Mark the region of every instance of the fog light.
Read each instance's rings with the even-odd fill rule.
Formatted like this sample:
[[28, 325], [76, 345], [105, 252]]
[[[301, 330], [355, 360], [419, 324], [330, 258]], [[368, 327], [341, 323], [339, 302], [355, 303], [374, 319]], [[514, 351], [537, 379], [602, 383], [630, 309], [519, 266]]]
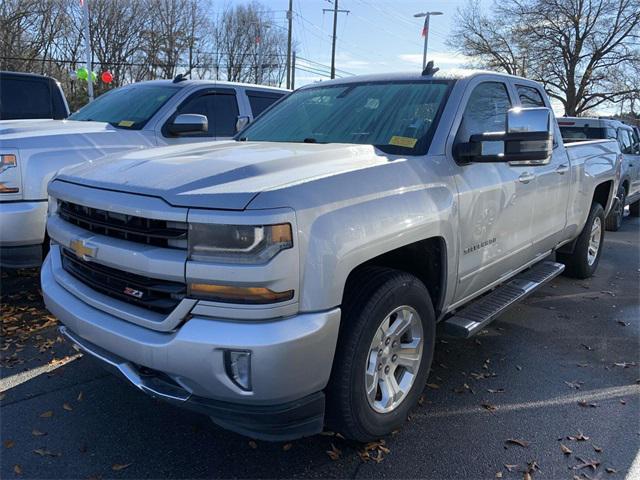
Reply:
[[246, 391], [251, 391], [251, 352], [247, 351], [237, 351], [227, 350], [225, 353], [225, 365], [226, 373], [233, 382], [242, 389]]

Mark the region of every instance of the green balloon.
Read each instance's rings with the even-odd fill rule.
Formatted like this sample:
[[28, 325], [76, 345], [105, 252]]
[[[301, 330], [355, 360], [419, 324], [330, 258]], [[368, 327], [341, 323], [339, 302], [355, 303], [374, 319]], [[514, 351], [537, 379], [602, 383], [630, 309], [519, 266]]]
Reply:
[[97, 80], [97, 75], [96, 73], [92, 71], [91, 74], [91, 78], [93, 83], [95, 83]]
[[76, 71], [76, 75], [78, 79], [83, 80], [87, 80], [88, 78], [88, 73], [87, 69], [83, 67], [77, 70]]

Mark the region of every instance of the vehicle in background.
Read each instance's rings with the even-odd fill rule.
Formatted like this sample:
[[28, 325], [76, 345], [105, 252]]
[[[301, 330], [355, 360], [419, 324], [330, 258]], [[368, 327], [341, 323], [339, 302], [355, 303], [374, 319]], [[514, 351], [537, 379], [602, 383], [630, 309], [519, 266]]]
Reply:
[[465, 338], [483, 330], [496, 316], [562, 272], [580, 279], [594, 274], [604, 246], [604, 220], [616, 192], [620, 166], [618, 143], [605, 140], [564, 145], [543, 86], [533, 81], [497, 73], [468, 71], [438, 72], [429, 66], [425, 72], [352, 77], [303, 87], [273, 106], [230, 142], [148, 149], [62, 169], [49, 185], [51, 250], [40, 274], [46, 306], [61, 321], [61, 332], [80, 348], [117, 371], [140, 390], [172, 403], [204, 412], [221, 425], [254, 438], [282, 440], [318, 433], [325, 427], [360, 441], [371, 441], [400, 428], [424, 390], [434, 351], [437, 321], [451, 334]]
[[48, 246], [45, 236], [47, 204], [46, 185], [56, 171], [71, 164], [96, 159], [122, 151], [159, 146], [229, 139], [272, 104], [290, 91], [284, 89], [236, 83], [209, 81], [192, 81], [177, 77], [175, 81], [165, 80], [142, 82], [121, 87], [103, 94], [64, 121], [38, 120], [0, 121], [0, 267], [19, 268], [39, 266]]
[[36, 74], [0, 71], [0, 120], [41, 119], [51, 119], [60, 120], [69, 117], [69, 110], [67, 102], [59, 82], [53, 78]]
[[616, 197], [616, 202], [606, 220], [606, 230], [616, 231], [621, 227], [624, 215], [625, 206], [629, 205], [630, 215], [634, 217], [640, 216], [640, 129], [614, 119], [581, 117], [561, 117], [558, 122], [563, 139], [566, 143], [598, 139], [613, 139], [617, 141], [623, 156], [621, 179]]

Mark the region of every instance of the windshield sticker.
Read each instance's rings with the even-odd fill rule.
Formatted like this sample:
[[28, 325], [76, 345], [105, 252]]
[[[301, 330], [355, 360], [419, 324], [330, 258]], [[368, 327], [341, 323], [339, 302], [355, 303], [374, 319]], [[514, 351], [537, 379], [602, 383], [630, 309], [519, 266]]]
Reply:
[[390, 140], [389, 139], [389, 144], [392, 145], [404, 147], [409, 148], [414, 148], [418, 140], [415, 138], [399, 136], [392, 136]]
[[118, 126], [125, 127], [129, 127], [133, 126], [135, 122], [133, 121], [125, 120], [118, 122]]

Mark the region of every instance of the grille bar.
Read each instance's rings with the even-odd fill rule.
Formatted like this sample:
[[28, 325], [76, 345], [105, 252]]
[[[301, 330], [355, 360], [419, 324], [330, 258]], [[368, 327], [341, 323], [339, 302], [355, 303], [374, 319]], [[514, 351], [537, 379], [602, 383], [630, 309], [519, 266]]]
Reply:
[[169, 226], [168, 221], [152, 219], [107, 211], [60, 200], [58, 204], [58, 213], [61, 218], [70, 223], [95, 233], [134, 242], [169, 248], [181, 248], [178, 241], [187, 239], [187, 229], [186, 224], [181, 226]]
[[66, 271], [93, 289], [111, 297], [155, 311], [166, 314], [170, 313], [186, 295], [186, 284], [155, 279], [122, 271], [92, 262], [84, 261], [75, 256], [75, 254], [66, 249], [62, 249], [62, 265]]

